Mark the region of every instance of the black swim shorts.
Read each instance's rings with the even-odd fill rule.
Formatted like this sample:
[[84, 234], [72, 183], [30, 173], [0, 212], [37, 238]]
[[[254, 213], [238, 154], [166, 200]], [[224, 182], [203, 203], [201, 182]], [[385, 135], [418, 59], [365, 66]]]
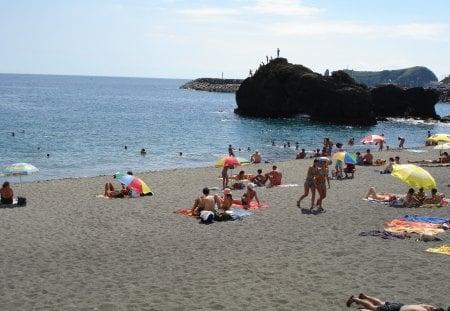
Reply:
[[386, 302], [385, 304], [377, 307], [376, 311], [400, 311], [400, 308], [405, 305], [404, 304], [398, 303], [394, 303]]

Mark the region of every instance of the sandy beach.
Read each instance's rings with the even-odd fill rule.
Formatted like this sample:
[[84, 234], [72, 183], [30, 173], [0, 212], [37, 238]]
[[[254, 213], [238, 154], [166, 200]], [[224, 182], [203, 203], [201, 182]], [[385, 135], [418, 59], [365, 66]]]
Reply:
[[[204, 186], [221, 187], [219, 168], [180, 169], [136, 174], [152, 188], [155, 195], [133, 199], [111, 199], [97, 198], [107, 181], [119, 184], [111, 176], [23, 183], [23, 191], [28, 203], [27, 207], [0, 209], [0, 259], [1, 267], [0, 310], [346, 310], [345, 302], [350, 295], [362, 292], [390, 301], [408, 303], [428, 303], [443, 307], [450, 305], [448, 290], [450, 256], [428, 253], [425, 249], [450, 243], [450, 232], [441, 233], [442, 242], [418, 242], [413, 238], [406, 240], [385, 240], [378, 237], [359, 237], [360, 232], [384, 228], [384, 222], [409, 214], [450, 217], [449, 208], [394, 208], [361, 200], [371, 185], [379, 191], [403, 194], [410, 187], [394, 177], [373, 172], [382, 167], [358, 167], [354, 179], [332, 180], [328, 195], [324, 202], [325, 214], [305, 214], [296, 205], [296, 201], [303, 192], [303, 182], [311, 159], [275, 163], [283, 173], [283, 183], [300, 185], [296, 187], [261, 188], [257, 190], [261, 201], [271, 207], [257, 210], [240, 221], [218, 222], [208, 225], [199, 224], [198, 219], [173, 213], [177, 210], [190, 208]], [[402, 161], [437, 158], [439, 151], [424, 148], [425, 152], [397, 151], [375, 152], [375, 158], [387, 159], [398, 154]], [[450, 197], [448, 183], [449, 167], [426, 167], [436, 180], [439, 191]], [[268, 172], [273, 164], [256, 164], [243, 167], [246, 172], [255, 174], [259, 167]], [[16, 195], [20, 190], [18, 178], [10, 177]], [[310, 203], [305, 199], [301, 204], [306, 208]], [[239, 198], [243, 191], [232, 191]]]

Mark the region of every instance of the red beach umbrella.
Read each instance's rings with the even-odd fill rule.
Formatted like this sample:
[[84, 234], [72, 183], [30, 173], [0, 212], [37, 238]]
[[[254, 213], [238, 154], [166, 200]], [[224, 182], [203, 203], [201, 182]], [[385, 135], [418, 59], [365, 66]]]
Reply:
[[371, 135], [364, 137], [361, 141], [362, 144], [371, 143], [375, 143], [386, 140], [385, 139], [385, 137], [380, 135]]

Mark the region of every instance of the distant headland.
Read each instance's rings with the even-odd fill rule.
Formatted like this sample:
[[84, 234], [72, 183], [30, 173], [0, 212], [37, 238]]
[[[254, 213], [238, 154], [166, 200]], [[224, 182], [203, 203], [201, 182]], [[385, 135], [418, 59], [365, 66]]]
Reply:
[[221, 92], [234, 93], [238, 90], [240, 86], [243, 81], [242, 79], [231, 79], [209, 78], [200, 78], [188, 82], [179, 87], [182, 89], [188, 89], [204, 91], [215, 92]]

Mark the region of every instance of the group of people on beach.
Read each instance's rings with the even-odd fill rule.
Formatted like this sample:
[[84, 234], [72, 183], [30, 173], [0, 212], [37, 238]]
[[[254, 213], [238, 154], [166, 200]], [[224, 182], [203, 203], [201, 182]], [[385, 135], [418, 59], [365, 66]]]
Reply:
[[[297, 206], [301, 208], [301, 201], [308, 196], [311, 191], [311, 202], [310, 211], [317, 207], [319, 212], [323, 212], [322, 202], [326, 198], [327, 192], [327, 188], [330, 189], [329, 172], [328, 166], [329, 161], [325, 159], [313, 159], [313, 165], [308, 168], [304, 185], [304, 193], [297, 201]], [[315, 202], [315, 197], [316, 189], [320, 197]]]

